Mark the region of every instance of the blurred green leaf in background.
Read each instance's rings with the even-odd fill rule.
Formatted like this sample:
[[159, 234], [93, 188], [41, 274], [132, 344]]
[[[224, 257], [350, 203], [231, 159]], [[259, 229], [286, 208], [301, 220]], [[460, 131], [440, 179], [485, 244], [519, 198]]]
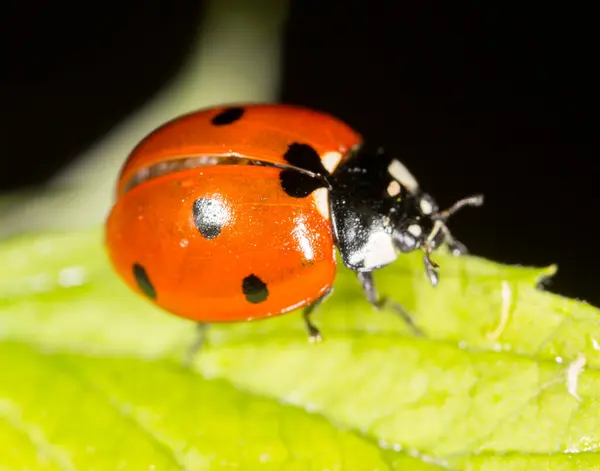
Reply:
[[[197, 39], [190, 47], [187, 62], [155, 96], [150, 97], [146, 103], [120, 123], [115, 123], [114, 128], [44, 186], [40, 188], [25, 189], [15, 194], [0, 195], [0, 239], [26, 232], [41, 230], [60, 230], [86, 228], [101, 224], [108, 213], [113, 202], [117, 176], [128, 154], [143, 137], [168, 120], [201, 108], [225, 103], [248, 102], [270, 102], [276, 100], [279, 86], [282, 32], [287, 12], [287, 0], [205, 0], [203, 4], [204, 13], [199, 21]], [[87, 116], [83, 115], [78, 118], [84, 121]], [[17, 155], [10, 158], [21, 158]]]
[[536, 284], [555, 270], [503, 266], [472, 257], [457, 258], [440, 252], [435, 259], [442, 265], [440, 286], [432, 288], [424, 277], [420, 255], [406, 256], [376, 276], [383, 293], [392, 295], [413, 313], [426, 338], [414, 338], [404, 323], [391, 312], [374, 312], [364, 299], [353, 274], [341, 267], [334, 294], [314, 317], [326, 336], [323, 344], [308, 344], [299, 312], [258, 322], [211, 326], [208, 344], [190, 370], [181, 366], [181, 358], [194, 334], [193, 324], [160, 311], [130, 291], [115, 277], [104, 254], [101, 232], [94, 230], [20, 237], [0, 245], [0, 436], [0, 469], [155, 470], [255, 469], [368, 470], [408, 469], [423, 470], [543, 470], [600, 469], [600, 457], [597, 453], [600, 425], [600, 383], [596, 373], [600, 359], [598, 311], [587, 305], [538, 290]]

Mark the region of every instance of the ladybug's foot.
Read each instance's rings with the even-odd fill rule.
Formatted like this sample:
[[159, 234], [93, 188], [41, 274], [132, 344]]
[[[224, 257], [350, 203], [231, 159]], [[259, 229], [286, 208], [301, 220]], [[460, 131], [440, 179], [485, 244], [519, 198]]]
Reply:
[[206, 342], [207, 334], [206, 332], [209, 324], [200, 322], [196, 323], [196, 333], [195, 337], [193, 341], [188, 348], [182, 360], [183, 366], [186, 367], [190, 367], [196, 357], [205, 344]]
[[456, 239], [452, 238], [448, 239], [447, 240], [447, 245], [449, 249], [454, 256], [459, 256], [468, 254], [468, 250], [466, 246]]
[[388, 298], [380, 298], [378, 295], [374, 285], [373, 274], [370, 272], [358, 272], [357, 276], [369, 303], [374, 306], [375, 309], [380, 310], [388, 308], [394, 311], [404, 320], [417, 336], [425, 336], [424, 332], [417, 326], [409, 313], [398, 303]]
[[308, 334], [310, 343], [316, 343], [324, 340], [319, 330], [312, 322], [310, 316], [321, 303], [333, 292], [333, 288], [329, 288], [323, 295], [311, 304], [306, 307], [303, 312], [303, 316], [306, 327]]
[[439, 276], [438, 272], [439, 266], [436, 262], [431, 259], [430, 256], [431, 252], [430, 252], [429, 248], [426, 248], [426, 252], [423, 260], [426, 273], [431, 285], [435, 287], [439, 281]]
[[310, 343], [315, 343], [322, 342], [323, 338], [319, 330], [312, 322], [310, 318], [310, 314], [305, 311], [304, 314], [304, 319], [306, 327], [308, 334], [308, 339]]

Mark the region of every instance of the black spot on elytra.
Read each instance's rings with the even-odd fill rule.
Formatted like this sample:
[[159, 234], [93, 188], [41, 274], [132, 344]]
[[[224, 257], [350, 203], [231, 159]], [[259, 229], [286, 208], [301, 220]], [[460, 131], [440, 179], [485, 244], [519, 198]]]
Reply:
[[298, 143], [294, 143], [290, 145], [283, 157], [290, 165], [324, 176], [328, 176], [329, 172], [325, 168], [317, 151], [311, 146], [307, 144]]
[[133, 274], [137, 284], [141, 291], [148, 297], [152, 299], [156, 299], [156, 292], [154, 287], [151, 282], [145, 269], [142, 265], [135, 263], [133, 266]]
[[209, 198], [199, 198], [194, 201], [192, 210], [194, 222], [199, 232], [207, 239], [214, 239], [220, 234], [229, 217], [229, 213], [225, 206], [220, 201]]
[[211, 121], [213, 125], [218, 126], [228, 125], [233, 123], [238, 120], [243, 116], [244, 112], [244, 108], [238, 107], [232, 107], [226, 109], [220, 113], [213, 117]]
[[269, 293], [268, 292], [267, 286], [260, 278], [253, 274], [251, 274], [243, 279], [242, 285], [242, 289], [245, 296], [248, 302], [256, 304], [265, 301], [267, 298]]
[[309, 175], [293, 170], [282, 170], [280, 173], [280, 180], [281, 186], [285, 193], [294, 198], [304, 198], [311, 194], [316, 189], [326, 186], [326, 183], [321, 179], [312, 177]]

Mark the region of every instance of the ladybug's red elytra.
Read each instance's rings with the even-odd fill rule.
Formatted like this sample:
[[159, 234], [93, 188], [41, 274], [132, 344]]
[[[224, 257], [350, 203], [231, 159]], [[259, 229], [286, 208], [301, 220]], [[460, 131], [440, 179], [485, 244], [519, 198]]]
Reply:
[[250, 320], [282, 314], [302, 307], [310, 339], [318, 340], [321, 335], [310, 319], [311, 312], [331, 291], [336, 272], [336, 247], [345, 266], [354, 271], [368, 300], [377, 310], [388, 304], [418, 332], [409, 315], [398, 304], [377, 296], [372, 272], [393, 262], [399, 254], [422, 249], [425, 269], [432, 286], [438, 283], [438, 267], [429, 254], [444, 243], [457, 255], [467, 250], [452, 236], [447, 226], [448, 217], [461, 207], [482, 205], [482, 195], [462, 199], [442, 212], [432, 197], [420, 189], [416, 180], [401, 162], [380, 149], [370, 150], [356, 131], [331, 115], [301, 107], [274, 103], [215, 107], [182, 116], [159, 127], [138, 144], [125, 163], [118, 182], [117, 199], [106, 223], [106, 240], [110, 259], [118, 275], [132, 288], [167, 311], [202, 324]]

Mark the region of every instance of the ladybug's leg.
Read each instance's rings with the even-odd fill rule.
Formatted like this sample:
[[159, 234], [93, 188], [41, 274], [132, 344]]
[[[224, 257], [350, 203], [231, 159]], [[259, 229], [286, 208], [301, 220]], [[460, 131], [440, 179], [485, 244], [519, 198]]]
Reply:
[[309, 337], [309, 342], [314, 343], [322, 341], [322, 336], [319, 330], [312, 322], [310, 316], [314, 311], [332, 292], [334, 288], [329, 288], [323, 295], [305, 308], [304, 307], [303, 316], [304, 320]]
[[444, 231], [445, 241], [446, 244], [451, 253], [455, 256], [466, 255], [468, 251], [467, 247], [455, 238], [452, 235], [446, 226], [442, 226], [442, 230]]
[[452, 239], [447, 239], [446, 243], [449, 249], [453, 255], [457, 256], [464, 255], [468, 253], [468, 250], [466, 246], [456, 239], [454, 238], [450, 238]]
[[193, 341], [188, 348], [187, 352], [184, 356], [183, 361], [184, 366], [190, 366], [196, 356], [205, 344], [206, 343], [208, 323], [198, 322], [196, 324], [196, 332], [195, 337]]
[[393, 310], [406, 322], [416, 335], [424, 336], [424, 333], [417, 327], [412, 318], [402, 307], [401, 305], [391, 299], [379, 297], [374, 285], [374, 281], [372, 272], [357, 272], [357, 276], [362, 287], [366, 297], [370, 304], [374, 306], [378, 311], [384, 308], [389, 308]]

